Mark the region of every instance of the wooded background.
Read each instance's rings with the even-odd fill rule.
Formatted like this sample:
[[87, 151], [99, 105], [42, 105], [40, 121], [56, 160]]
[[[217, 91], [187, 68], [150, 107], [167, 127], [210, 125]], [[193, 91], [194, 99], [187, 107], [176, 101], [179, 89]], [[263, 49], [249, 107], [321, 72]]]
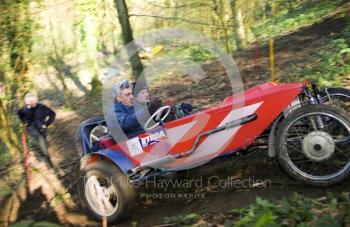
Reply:
[[[254, 53], [256, 47], [266, 47], [269, 40], [278, 38], [321, 21], [335, 14], [347, 21], [346, 28], [325, 46], [315, 59], [314, 64], [304, 68], [286, 68], [286, 74], [280, 81], [289, 80], [314, 79], [324, 86], [340, 86], [342, 81], [350, 76], [350, 22], [348, 10], [341, 11], [347, 6], [347, 0], [166, 0], [1, 0], [0, 7], [0, 164], [4, 165], [14, 159], [21, 159], [21, 151], [20, 136], [21, 128], [15, 112], [23, 103], [23, 98], [26, 92], [34, 90], [43, 98], [64, 103], [61, 107], [72, 110], [83, 107], [76, 105], [76, 96], [99, 97], [101, 90], [100, 74], [108, 66], [124, 45], [148, 31], [161, 28], [179, 28], [197, 31], [214, 40], [231, 55]], [[171, 54], [201, 62], [211, 61], [211, 55], [200, 46], [184, 46], [170, 50]], [[131, 60], [133, 78], [137, 77], [143, 69], [144, 60], [136, 54]], [[249, 56], [253, 60], [254, 54]]]
[[[13, 155], [19, 148], [17, 133], [19, 129], [13, 118], [14, 111], [22, 104], [22, 100], [26, 92], [33, 89], [52, 89], [62, 92], [67, 106], [74, 107], [72, 89], [78, 89], [82, 94], [98, 93], [100, 69], [106, 66], [106, 59], [111, 56], [115, 56], [123, 45], [146, 32], [154, 29], [170, 27], [176, 27], [198, 31], [218, 42], [230, 54], [254, 45], [257, 40], [262, 43], [273, 37], [282, 35], [292, 30], [309, 23], [314, 23], [322, 17], [346, 2], [339, 0], [214, 0], [136, 0], [132, 1], [116, 0], [64, 0], [60, 1], [48, 0], [39, 0], [35, 1], [25, 0], [2, 0], [0, 7], [0, 48], [1, 52], [0, 71], [0, 124], [2, 129], [0, 133], [1, 143], [1, 150], [6, 150]], [[196, 46], [181, 49], [178, 53], [205, 60], [205, 52]], [[349, 51], [346, 40], [339, 40], [343, 52]], [[136, 68], [140, 68], [136, 75], [142, 68], [140, 60], [136, 57], [133, 61]]]
[[[257, 39], [262, 43], [271, 38], [281, 35], [308, 23], [313, 23], [329, 12], [342, 5], [346, 1], [336, 0], [217, 0], [135, 0], [131, 1], [117, 0], [64, 0], [60, 1], [48, 0], [39, 0], [35, 1], [25, 0], [2, 0], [0, 7], [0, 37], [1, 59], [0, 65], [1, 101], [0, 123], [2, 129], [0, 133], [1, 145], [13, 153], [19, 148], [14, 131], [18, 131], [11, 119], [11, 113], [21, 104], [25, 92], [34, 88], [56, 89], [63, 92], [67, 105], [73, 107], [72, 93], [70, 84], [74, 84], [83, 94], [94, 93], [99, 83], [98, 78], [100, 71], [108, 57], [116, 55], [122, 46], [144, 33], [157, 28], [176, 27], [194, 30], [202, 33], [220, 43], [228, 53], [233, 53], [253, 45]], [[197, 47], [189, 47], [182, 51], [200, 58], [205, 53]], [[142, 63], [137, 58], [133, 60], [136, 69]], [[44, 82], [38, 86], [40, 79]]]

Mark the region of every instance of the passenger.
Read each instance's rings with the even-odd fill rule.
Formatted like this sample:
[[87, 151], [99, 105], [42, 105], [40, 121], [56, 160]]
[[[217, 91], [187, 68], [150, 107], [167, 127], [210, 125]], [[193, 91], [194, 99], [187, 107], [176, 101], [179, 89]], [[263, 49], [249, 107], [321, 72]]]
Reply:
[[[148, 89], [147, 86], [141, 86], [137, 85], [139, 86], [134, 87], [135, 105], [135, 109], [139, 109], [143, 107], [148, 107], [149, 111], [151, 115], [158, 109], [163, 106], [162, 102], [159, 98], [155, 97], [151, 97]], [[180, 103], [175, 105], [171, 105], [171, 110], [170, 115], [166, 118], [165, 122], [169, 122], [169, 121], [178, 119], [188, 115], [192, 114], [193, 108], [191, 104], [185, 103]]]
[[141, 108], [148, 108], [148, 110], [151, 116], [154, 112], [156, 112], [161, 106], [162, 108], [163, 104], [161, 100], [159, 98], [155, 97], [151, 97], [149, 91], [148, 87], [144, 85], [137, 85], [134, 89], [133, 93], [135, 98], [134, 101], [134, 106], [136, 110], [140, 109]]

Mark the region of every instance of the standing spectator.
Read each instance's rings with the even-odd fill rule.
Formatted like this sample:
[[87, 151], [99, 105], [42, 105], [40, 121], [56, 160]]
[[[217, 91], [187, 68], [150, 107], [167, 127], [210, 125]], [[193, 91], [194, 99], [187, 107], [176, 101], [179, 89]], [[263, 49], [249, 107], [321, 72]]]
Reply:
[[52, 124], [55, 118], [55, 112], [46, 106], [42, 104], [38, 103], [38, 99], [36, 95], [32, 93], [27, 93], [25, 96], [25, 105], [18, 110], [18, 115], [22, 123], [26, 126], [26, 130], [31, 138], [34, 145], [40, 148], [41, 153], [36, 153], [37, 157], [45, 162], [49, 168], [54, 168], [50, 158], [48, 151], [48, 147], [46, 138], [47, 134], [47, 127]]

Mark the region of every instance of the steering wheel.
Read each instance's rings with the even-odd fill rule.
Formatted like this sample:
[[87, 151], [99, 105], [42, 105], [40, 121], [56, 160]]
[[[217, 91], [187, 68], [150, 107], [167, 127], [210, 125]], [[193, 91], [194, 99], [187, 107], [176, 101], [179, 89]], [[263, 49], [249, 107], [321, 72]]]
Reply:
[[[160, 122], [164, 121], [169, 114], [171, 109], [171, 107], [169, 106], [164, 106], [160, 108], [154, 113], [152, 115], [147, 121], [144, 126], [145, 130], [150, 130], [158, 126], [159, 126]], [[157, 122], [153, 125], [149, 126], [152, 120], [156, 121]], [[161, 117], [164, 111], [165, 113], [163, 117]]]
[[89, 138], [90, 147], [94, 146], [93, 145], [93, 142], [100, 141], [100, 140], [103, 136], [108, 135], [108, 130], [107, 126], [103, 125], [97, 125], [92, 129], [90, 133]]

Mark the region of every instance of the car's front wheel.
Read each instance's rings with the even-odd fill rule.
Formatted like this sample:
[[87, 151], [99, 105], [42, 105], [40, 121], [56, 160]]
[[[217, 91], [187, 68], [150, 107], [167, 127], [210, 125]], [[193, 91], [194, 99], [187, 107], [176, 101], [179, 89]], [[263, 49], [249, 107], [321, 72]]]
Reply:
[[277, 154], [278, 160], [282, 167], [290, 176], [307, 184], [315, 186], [330, 186], [344, 181], [350, 174], [350, 116], [342, 109], [335, 107], [324, 105], [309, 105], [300, 108], [291, 113], [281, 124], [277, 133]]
[[132, 213], [135, 201], [135, 193], [134, 188], [130, 185], [127, 177], [114, 165], [104, 161], [98, 161], [88, 165], [83, 169], [81, 170], [78, 183], [78, 191], [82, 204], [93, 218], [101, 221], [103, 217], [106, 217], [109, 223], [117, 223], [126, 220]]

